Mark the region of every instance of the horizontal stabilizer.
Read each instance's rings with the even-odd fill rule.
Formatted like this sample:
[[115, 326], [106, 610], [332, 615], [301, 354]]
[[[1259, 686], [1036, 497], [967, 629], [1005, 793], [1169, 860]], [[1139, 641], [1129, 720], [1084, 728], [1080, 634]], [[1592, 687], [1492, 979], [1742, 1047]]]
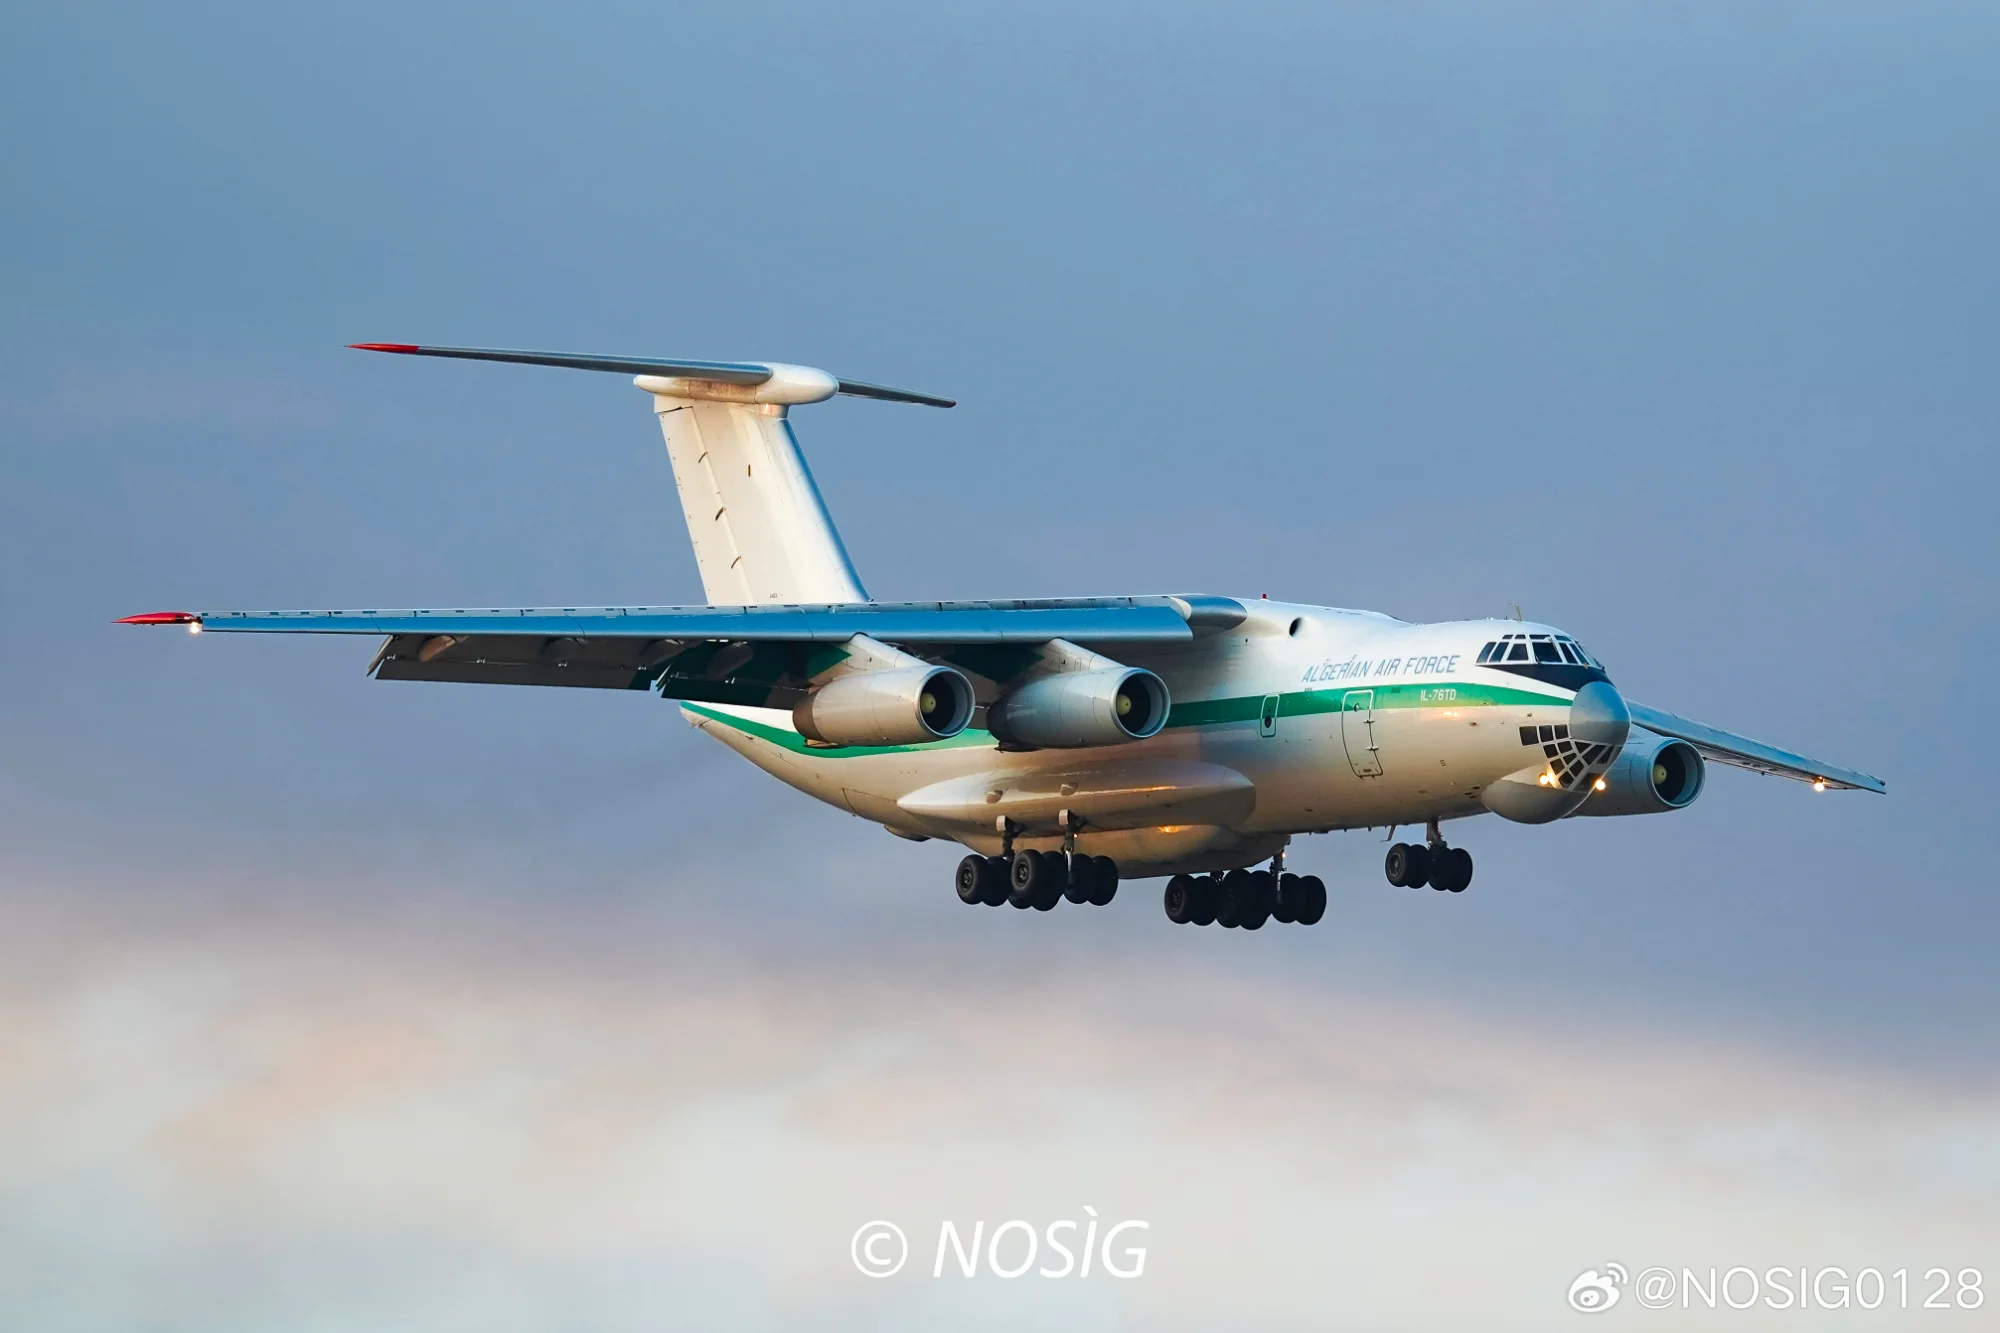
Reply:
[[[646, 376], [692, 379], [749, 387], [763, 385], [779, 372], [775, 363], [725, 362], [435, 346], [394, 343], [351, 343], [354, 349], [413, 355], [557, 367]], [[836, 394], [948, 408], [956, 406], [954, 400], [863, 382], [836, 378]]]
[[1828, 787], [1886, 794], [1886, 786], [1882, 779], [1829, 764], [1661, 710], [1627, 700], [1627, 706], [1633, 721], [1649, 730], [1693, 745], [1706, 759], [1726, 765]]

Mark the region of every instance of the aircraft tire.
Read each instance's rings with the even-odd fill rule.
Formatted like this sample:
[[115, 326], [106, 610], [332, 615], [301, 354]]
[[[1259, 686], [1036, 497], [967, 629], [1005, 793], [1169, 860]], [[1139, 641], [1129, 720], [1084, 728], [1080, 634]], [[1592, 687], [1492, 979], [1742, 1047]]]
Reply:
[[1065, 859], [1060, 852], [1040, 853], [1041, 878], [1037, 892], [1031, 904], [1035, 910], [1045, 912], [1053, 909], [1063, 898], [1067, 879], [1067, 867]]
[[1300, 893], [1301, 878], [1294, 874], [1286, 873], [1279, 877], [1276, 896], [1271, 909], [1271, 917], [1281, 923], [1289, 924], [1296, 921], [1298, 908], [1301, 902]]
[[1323, 882], [1318, 876], [1303, 876], [1300, 881], [1300, 898], [1295, 920], [1298, 924], [1309, 926], [1317, 924], [1324, 914], [1327, 904], [1327, 892]]
[[1455, 893], [1463, 892], [1471, 881], [1473, 869], [1472, 860], [1469, 853], [1460, 848], [1446, 848], [1440, 850], [1434, 855], [1430, 878], [1433, 889]]
[[1008, 900], [1011, 859], [1001, 856], [984, 857], [989, 872], [985, 884], [985, 893], [981, 900], [985, 905], [995, 907], [1005, 904]]
[[1226, 928], [1238, 928], [1253, 908], [1255, 897], [1248, 870], [1237, 869], [1228, 872], [1222, 878], [1217, 898], [1216, 923]]
[[1420, 844], [1397, 843], [1390, 848], [1385, 859], [1385, 873], [1390, 883], [1398, 887], [1423, 888], [1429, 879], [1431, 856], [1428, 848]]
[[1249, 874], [1251, 896], [1248, 909], [1239, 919], [1240, 928], [1248, 930], [1259, 930], [1270, 919], [1275, 893], [1274, 878], [1269, 871], [1254, 871]]
[[1065, 858], [1058, 854], [1058, 860], [1064, 861], [1063, 874], [1065, 881], [1063, 896], [1073, 905], [1082, 905], [1089, 902], [1095, 889], [1096, 867], [1093, 858], [1081, 854]]
[[1194, 877], [1195, 910], [1190, 922], [1198, 926], [1209, 926], [1216, 922], [1219, 891], [1219, 883], [1214, 875]]
[[1186, 875], [1175, 875], [1169, 881], [1164, 891], [1163, 904], [1166, 916], [1174, 924], [1189, 924], [1194, 921], [1199, 891], [1194, 878]]
[[1094, 879], [1088, 901], [1095, 906], [1107, 906], [1115, 898], [1119, 883], [1119, 870], [1115, 861], [1110, 857], [1098, 856], [1091, 858], [1094, 869]]
[[960, 901], [968, 905], [982, 904], [989, 890], [988, 880], [990, 871], [985, 858], [977, 855], [967, 855], [957, 866], [954, 877], [954, 886]]
[[1008, 901], [1015, 908], [1024, 910], [1032, 906], [1042, 886], [1043, 873], [1038, 853], [1026, 850], [1015, 852], [1009, 868]]

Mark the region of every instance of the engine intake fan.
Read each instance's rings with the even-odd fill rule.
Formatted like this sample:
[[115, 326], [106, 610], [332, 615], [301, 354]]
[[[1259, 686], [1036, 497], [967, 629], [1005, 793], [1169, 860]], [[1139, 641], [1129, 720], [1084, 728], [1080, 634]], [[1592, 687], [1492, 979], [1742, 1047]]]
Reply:
[[833, 746], [877, 746], [919, 744], [948, 739], [962, 731], [971, 719], [976, 698], [969, 680], [956, 669], [944, 666], [920, 665], [856, 672], [818, 687], [792, 711], [794, 727], [810, 741]]
[[994, 703], [988, 710], [988, 726], [1002, 744], [1018, 748], [1081, 748], [1122, 744], [1154, 736], [1165, 724], [1172, 703], [1165, 683], [1150, 670], [1123, 666], [1058, 641], [1050, 646], [1077, 656], [1065, 658], [1083, 669], [1059, 669], [1019, 686]]

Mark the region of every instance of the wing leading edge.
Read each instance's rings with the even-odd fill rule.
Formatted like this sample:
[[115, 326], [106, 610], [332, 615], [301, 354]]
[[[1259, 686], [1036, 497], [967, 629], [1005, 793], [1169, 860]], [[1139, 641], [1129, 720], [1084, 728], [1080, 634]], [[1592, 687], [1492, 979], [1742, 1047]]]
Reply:
[[1886, 784], [1880, 778], [1832, 765], [1661, 710], [1627, 700], [1627, 706], [1633, 721], [1656, 733], [1687, 742], [1709, 760], [1747, 770], [1835, 788], [1886, 794]]
[[123, 623], [188, 625], [204, 631], [348, 634], [502, 636], [563, 636], [584, 639], [704, 639], [769, 642], [839, 642], [860, 633], [888, 642], [925, 644], [1036, 643], [1058, 638], [1097, 642], [1171, 642], [1191, 639], [1207, 607], [1179, 608], [1224, 599], [1125, 597], [941, 602], [873, 602], [824, 605], [701, 606], [507, 609], [160, 612], [127, 618]]
[[368, 669], [378, 679], [656, 690], [669, 698], [789, 709], [856, 636], [902, 645], [933, 659], [965, 658], [991, 671], [994, 651], [1013, 656], [1056, 638], [1097, 645], [1184, 642], [1241, 620], [1242, 604], [1223, 598], [1136, 597], [820, 605], [235, 612], [160, 612], [126, 618], [123, 623], [184, 625], [195, 631], [381, 635], [384, 641]]

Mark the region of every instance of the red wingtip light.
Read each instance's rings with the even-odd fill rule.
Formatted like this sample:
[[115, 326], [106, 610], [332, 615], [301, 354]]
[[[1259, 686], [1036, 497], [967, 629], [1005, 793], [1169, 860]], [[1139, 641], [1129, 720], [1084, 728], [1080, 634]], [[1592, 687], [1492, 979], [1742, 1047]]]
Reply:
[[351, 349], [393, 353], [414, 353], [421, 350], [420, 345], [393, 343], [358, 343], [348, 345]]
[[161, 611], [163, 612], [146, 613], [122, 618], [113, 623], [140, 625], [198, 625], [201, 619], [194, 613], [175, 611]]

